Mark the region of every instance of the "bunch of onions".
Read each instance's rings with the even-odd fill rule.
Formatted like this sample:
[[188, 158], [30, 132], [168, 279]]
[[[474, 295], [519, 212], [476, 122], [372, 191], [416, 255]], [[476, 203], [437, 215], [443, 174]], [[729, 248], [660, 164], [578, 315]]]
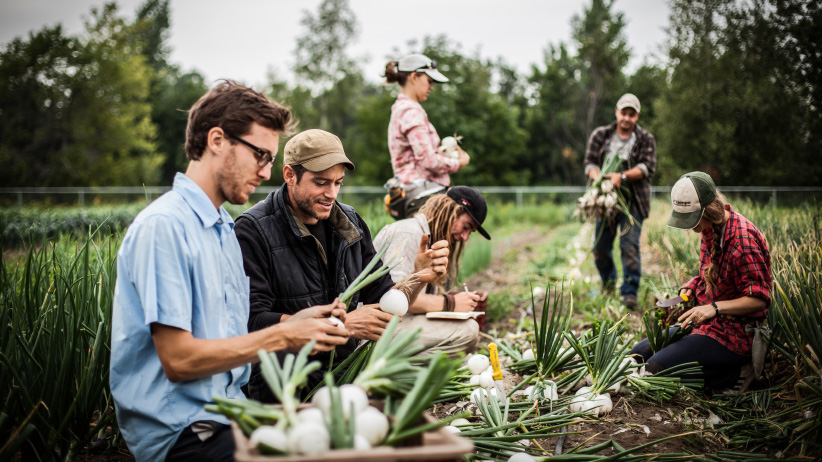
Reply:
[[463, 136], [457, 136], [456, 134], [453, 136], [449, 136], [442, 139], [440, 145], [438, 149], [439, 154], [447, 157], [455, 159], [459, 158], [458, 146]]

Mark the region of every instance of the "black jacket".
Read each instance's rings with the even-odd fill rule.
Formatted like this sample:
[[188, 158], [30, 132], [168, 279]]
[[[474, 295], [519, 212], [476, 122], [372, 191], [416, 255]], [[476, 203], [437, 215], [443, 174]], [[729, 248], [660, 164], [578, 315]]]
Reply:
[[[331, 303], [355, 279], [376, 253], [370, 232], [365, 222], [350, 206], [336, 202], [328, 220], [330, 225], [330, 248], [328, 257], [319, 242], [295, 216], [289, 204], [287, 185], [284, 185], [237, 218], [234, 229], [242, 251], [246, 274], [250, 279], [250, 314], [248, 324], [249, 331], [256, 331], [280, 322], [282, 314], [293, 314], [307, 307]], [[377, 303], [382, 295], [394, 285], [388, 274], [366, 287], [352, 298], [347, 310], [355, 309], [359, 302], [366, 304]], [[346, 346], [337, 347], [336, 359], [344, 359], [355, 349], [356, 341], [351, 338]], [[249, 389], [254, 390], [254, 384], [260, 385], [258, 374], [253, 374]], [[327, 355], [317, 355], [311, 358], [327, 363]], [[309, 391], [314, 381], [309, 379]]]

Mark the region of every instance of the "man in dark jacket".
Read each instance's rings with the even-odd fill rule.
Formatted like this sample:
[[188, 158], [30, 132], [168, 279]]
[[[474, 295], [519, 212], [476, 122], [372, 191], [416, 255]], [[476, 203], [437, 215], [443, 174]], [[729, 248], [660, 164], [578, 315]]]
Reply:
[[618, 171], [608, 174], [615, 189], [627, 184], [631, 196], [630, 207], [633, 225], [623, 213], [615, 222], [597, 221], [595, 234], [598, 238], [593, 249], [594, 258], [605, 290], [611, 290], [615, 286], [617, 274], [612, 255], [614, 238], [619, 232], [623, 272], [623, 282], [620, 291], [625, 307], [632, 309], [637, 306], [637, 296], [641, 272], [641, 263], [639, 247], [642, 221], [648, 217], [650, 207], [651, 177], [655, 172], [656, 157], [654, 136], [636, 124], [640, 114], [640, 102], [635, 95], [627, 93], [618, 100], [615, 111], [616, 121], [612, 124], [596, 128], [589, 138], [585, 161], [585, 173], [592, 182], [600, 177], [600, 170], [610, 156], [618, 156], [621, 160]]
[[[314, 129], [305, 131], [292, 138], [285, 146], [283, 175], [286, 183], [238, 218], [234, 229], [241, 246], [246, 274], [250, 279], [250, 304], [249, 331], [255, 331], [280, 322], [308, 307], [327, 304], [344, 291], [376, 254], [369, 229], [363, 219], [349, 206], [336, 201], [346, 171], [355, 167], [345, 154], [339, 138], [328, 132]], [[393, 315], [380, 311], [377, 301], [395, 284], [388, 273], [370, 284], [352, 298], [344, 324], [352, 337], [347, 344], [336, 348], [335, 363], [353, 353], [358, 339], [378, 340]], [[434, 243], [429, 250], [425, 238], [415, 262], [418, 278], [412, 298], [428, 283], [446, 273], [448, 243], [444, 241]], [[255, 399], [270, 403], [274, 398], [256, 367], [249, 383], [249, 394]], [[320, 382], [327, 367], [309, 377], [304, 393]], [[327, 365], [329, 353], [314, 356]]]

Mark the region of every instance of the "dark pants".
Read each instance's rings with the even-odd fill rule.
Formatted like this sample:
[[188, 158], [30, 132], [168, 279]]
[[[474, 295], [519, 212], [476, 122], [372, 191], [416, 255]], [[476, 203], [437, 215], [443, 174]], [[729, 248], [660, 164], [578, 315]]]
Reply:
[[594, 261], [599, 272], [604, 288], [609, 289], [615, 286], [617, 278], [616, 266], [613, 260], [613, 246], [615, 238], [621, 233], [619, 237], [623, 275], [623, 283], [620, 289], [621, 296], [631, 295], [637, 296], [641, 273], [640, 244], [640, 238], [643, 221], [635, 205], [631, 205], [631, 214], [635, 222], [631, 226], [626, 214], [619, 214], [612, 224], [602, 220], [597, 220], [595, 228], [595, 242], [593, 251]]
[[[629, 354], [639, 355], [646, 364], [646, 368], [648, 372], [656, 373], [677, 365], [690, 362], [698, 362], [702, 368], [703, 374], [702, 378], [706, 387], [717, 389], [733, 387], [739, 378], [741, 367], [752, 359], [747, 356], [737, 355], [712, 338], [704, 335], [690, 334], [664, 348], [654, 355], [651, 349], [648, 340], [644, 339], [634, 346]], [[670, 327], [669, 335], [676, 331], [679, 327]]]
[[234, 462], [235, 443], [230, 426], [214, 421], [205, 421], [214, 428], [213, 434], [203, 442], [192, 429], [193, 424], [185, 428], [174, 445], [169, 452], [166, 458], [166, 462]]

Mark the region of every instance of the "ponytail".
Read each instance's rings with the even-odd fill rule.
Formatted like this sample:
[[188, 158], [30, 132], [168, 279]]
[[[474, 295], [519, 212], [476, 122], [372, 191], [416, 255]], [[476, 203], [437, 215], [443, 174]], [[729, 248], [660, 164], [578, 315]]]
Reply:
[[387, 84], [397, 83], [401, 86], [405, 85], [409, 75], [412, 73], [408, 72], [402, 72], [398, 71], [398, 61], [389, 61], [386, 65], [384, 76]]
[[723, 194], [717, 191], [716, 196], [713, 202], [706, 206], [703, 216], [710, 222], [713, 234], [710, 255], [710, 261], [703, 275], [708, 291], [711, 292], [715, 290], [718, 284], [720, 261], [722, 254], [723, 228], [726, 224], [725, 215], [725, 205], [727, 201]]

